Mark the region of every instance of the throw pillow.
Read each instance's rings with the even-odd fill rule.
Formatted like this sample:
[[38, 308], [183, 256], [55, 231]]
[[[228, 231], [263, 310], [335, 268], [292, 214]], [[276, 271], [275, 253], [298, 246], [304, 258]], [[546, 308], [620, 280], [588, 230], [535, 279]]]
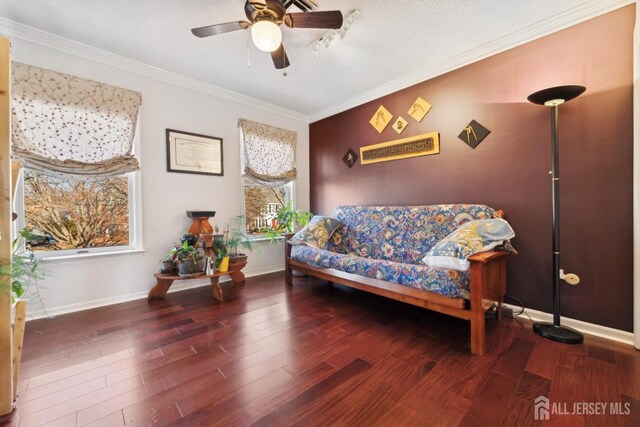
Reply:
[[333, 218], [322, 216], [314, 216], [309, 223], [289, 240], [289, 243], [293, 245], [305, 245], [322, 249], [324, 249], [333, 234], [342, 224], [342, 222]]
[[506, 220], [500, 219], [490, 219], [486, 220], [475, 220], [466, 222], [435, 245], [423, 259], [424, 263], [433, 268], [442, 268], [464, 271], [469, 270], [470, 262], [466, 259], [472, 255], [481, 252], [492, 250], [498, 246], [503, 245], [508, 248], [512, 248], [508, 240], [515, 237], [515, 233]]

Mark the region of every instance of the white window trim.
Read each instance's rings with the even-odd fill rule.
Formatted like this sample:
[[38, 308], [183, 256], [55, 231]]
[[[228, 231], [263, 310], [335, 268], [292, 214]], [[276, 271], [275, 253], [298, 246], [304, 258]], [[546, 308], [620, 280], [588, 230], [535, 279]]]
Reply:
[[[103, 255], [137, 253], [144, 252], [142, 226], [142, 210], [141, 171], [136, 171], [124, 175], [128, 180], [129, 234], [129, 245], [76, 249], [49, 251], [33, 251], [38, 260], [47, 261], [70, 259], [89, 258]], [[14, 222], [13, 235], [17, 236], [18, 231], [24, 229], [25, 225], [24, 204], [24, 170], [21, 169], [13, 208], [19, 217]], [[138, 120], [135, 134], [133, 152], [142, 166], [142, 161], [140, 157], [140, 120]]]
[[[46, 262], [69, 261], [86, 258], [93, 258], [107, 256], [121, 255], [136, 254], [140, 254], [147, 251], [144, 249], [133, 249], [131, 250], [122, 250], [76, 254], [59, 255], [55, 252], [46, 252], [46, 254], [53, 254], [50, 256], [36, 256], [39, 262]], [[103, 248], [106, 249], [112, 249], [110, 248]], [[45, 255], [44, 253], [41, 255]]]

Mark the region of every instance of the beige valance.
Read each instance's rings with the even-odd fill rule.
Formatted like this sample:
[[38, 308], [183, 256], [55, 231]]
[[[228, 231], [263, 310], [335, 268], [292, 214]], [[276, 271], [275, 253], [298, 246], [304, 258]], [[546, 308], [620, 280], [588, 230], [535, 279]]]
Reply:
[[132, 153], [138, 114], [142, 99], [140, 93], [58, 72], [24, 64], [12, 62], [12, 157], [33, 170], [65, 178], [78, 179], [115, 176], [140, 169], [138, 161]]
[[297, 132], [283, 129], [243, 119], [239, 119], [239, 125], [241, 132], [241, 140], [243, 147], [244, 172], [246, 177], [260, 184], [270, 186], [280, 186], [292, 181], [296, 178], [296, 154]]

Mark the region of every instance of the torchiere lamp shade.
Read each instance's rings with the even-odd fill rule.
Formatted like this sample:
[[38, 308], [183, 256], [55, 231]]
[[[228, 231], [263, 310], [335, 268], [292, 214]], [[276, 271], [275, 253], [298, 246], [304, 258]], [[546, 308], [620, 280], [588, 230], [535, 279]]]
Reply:
[[528, 96], [527, 100], [532, 103], [549, 106], [557, 105], [571, 100], [581, 95], [587, 89], [583, 86], [573, 85], [568, 85], [564, 86], [561, 86], [544, 89], [534, 93]]

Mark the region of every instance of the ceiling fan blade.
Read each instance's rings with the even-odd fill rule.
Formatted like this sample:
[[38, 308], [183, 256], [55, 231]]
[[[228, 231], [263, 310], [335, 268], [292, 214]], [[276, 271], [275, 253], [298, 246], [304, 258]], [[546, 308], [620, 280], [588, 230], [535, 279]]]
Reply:
[[248, 28], [250, 25], [250, 23], [245, 21], [236, 21], [220, 24], [212, 25], [196, 28], [191, 29], [191, 32], [196, 36], [202, 38], [234, 31]]
[[279, 48], [271, 53], [271, 56], [274, 63], [276, 69], [282, 69], [287, 68], [290, 64], [283, 44], [281, 44]]
[[331, 29], [338, 29], [342, 27], [343, 23], [343, 17], [341, 11], [320, 11], [316, 12], [289, 13], [284, 16], [283, 21], [289, 28], [308, 28]]

